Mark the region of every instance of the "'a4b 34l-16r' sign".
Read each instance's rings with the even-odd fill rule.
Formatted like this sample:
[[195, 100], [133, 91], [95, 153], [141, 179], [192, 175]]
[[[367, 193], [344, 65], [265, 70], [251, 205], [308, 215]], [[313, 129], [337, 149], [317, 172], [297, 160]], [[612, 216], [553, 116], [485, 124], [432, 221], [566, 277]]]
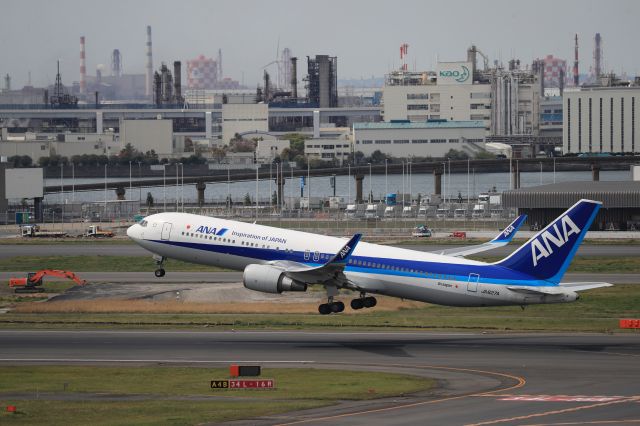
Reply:
[[274, 380], [270, 379], [253, 380], [237, 379], [232, 379], [228, 380], [211, 380], [211, 388], [214, 389], [270, 389], [275, 388], [275, 384]]

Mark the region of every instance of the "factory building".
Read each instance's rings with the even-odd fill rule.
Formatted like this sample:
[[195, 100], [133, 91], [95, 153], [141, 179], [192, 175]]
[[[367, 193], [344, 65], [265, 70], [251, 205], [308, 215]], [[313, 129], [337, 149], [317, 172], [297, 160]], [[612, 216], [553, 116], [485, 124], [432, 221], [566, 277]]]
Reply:
[[635, 153], [640, 152], [640, 119], [637, 112], [640, 100], [640, 86], [628, 87], [584, 87], [580, 89], [565, 90], [563, 100], [563, 152], [579, 154], [586, 153]]
[[360, 151], [366, 156], [370, 156], [373, 152], [378, 151], [397, 158], [420, 157], [443, 157], [452, 149], [464, 152], [471, 156], [473, 156], [484, 149], [485, 139], [484, 121], [472, 121], [400, 122], [382, 123], [357, 123], [353, 125], [354, 152]]
[[[540, 107], [539, 102], [541, 96], [543, 68], [541, 64], [531, 69], [522, 69], [519, 60], [509, 60], [507, 69], [499, 65], [489, 68], [488, 59], [474, 45], [467, 50], [467, 62], [439, 62], [435, 71], [413, 72], [407, 71], [405, 67], [398, 71], [393, 71], [386, 76], [383, 91], [384, 106], [383, 115], [385, 121], [406, 120], [417, 122], [429, 119], [442, 119], [459, 121], [474, 120], [483, 120], [487, 136], [498, 142], [507, 142], [519, 138], [533, 139], [539, 136]], [[483, 56], [484, 62], [483, 70], [477, 67], [477, 55]]]
[[[470, 62], [453, 62], [451, 63], [439, 63], [437, 73], [423, 72], [395, 71], [386, 76], [383, 91], [384, 108], [383, 115], [385, 121], [408, 120], [414, 122], [426, 121], [428, 119], [442, 119], [454, 121], [477, 120], [483, 120], [486, 131], [490, 130], [491, 116], [491, 84], [473, 84], [471, 74], [472, 66]], [[444, 77], [446, 75], [458, 75], [458, 78]], [[444, 75], [439, 80], [437, 75]]]
[[308, 102], [320, 108], [338, 107], [337, 76], [337, 57], [331, 57], [327, 55], [316, 55], [315, 59], [307, 57], [308, 73], [306, 80], [306, 84]]

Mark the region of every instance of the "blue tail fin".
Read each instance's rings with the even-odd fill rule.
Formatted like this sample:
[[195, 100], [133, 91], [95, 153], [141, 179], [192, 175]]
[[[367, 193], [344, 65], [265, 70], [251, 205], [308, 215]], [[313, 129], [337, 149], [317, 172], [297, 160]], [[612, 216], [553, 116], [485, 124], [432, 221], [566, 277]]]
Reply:
[[554, 221], [535, 235], [517, 250], [505, 259], [496, 264], [540, 279], [559, 283], [567, 269], [585, 235], [588, 231], [601, 205], [600, 202], [589, 200], [580, 200]]
[[494, 243], [509, 243], [513, 238], [520, 228], [528, 216], [525, 213], [519, 216], [492, 240], [489, 242]]

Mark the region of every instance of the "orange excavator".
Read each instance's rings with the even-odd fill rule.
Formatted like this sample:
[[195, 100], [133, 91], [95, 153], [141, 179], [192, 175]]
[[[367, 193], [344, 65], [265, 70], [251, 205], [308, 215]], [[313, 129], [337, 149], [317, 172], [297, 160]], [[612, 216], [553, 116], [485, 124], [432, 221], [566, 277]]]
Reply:
[[39, 286], [42, 286], [42, 281], [45, 276], [50, 276], [64, 278], [74, 281], [77, 285], [85, 285], [87, 282], [79, 277], [74, 273], [70, 271], [47, 269], [34, 272], [27, 273], [27, 277], [19, 278], [10, 278], [9, 285], [17, 293], [32, 293], [45, 291]]

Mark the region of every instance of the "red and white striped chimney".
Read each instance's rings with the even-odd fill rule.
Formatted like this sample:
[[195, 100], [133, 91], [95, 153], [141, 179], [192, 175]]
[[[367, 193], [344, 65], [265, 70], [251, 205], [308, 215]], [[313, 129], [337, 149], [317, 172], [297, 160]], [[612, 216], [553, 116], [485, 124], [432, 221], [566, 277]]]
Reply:
[[86, 94], [86, 73], [85, 50], [85, 37], [81, 35], [80, 40], [80, 94]]

